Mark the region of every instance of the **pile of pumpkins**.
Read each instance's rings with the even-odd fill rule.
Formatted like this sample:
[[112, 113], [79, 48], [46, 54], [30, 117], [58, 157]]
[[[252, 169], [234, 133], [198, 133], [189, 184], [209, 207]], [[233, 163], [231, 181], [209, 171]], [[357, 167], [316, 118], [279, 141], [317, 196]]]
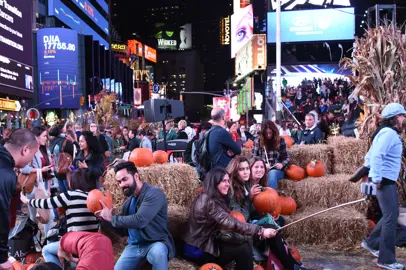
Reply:
[[278, 217], [280, 215], [290, 215], [296, 212], [297, 206], [295, 200], [291, 197], [286, 196], [277, 194], [279, 193], [273, 189], [269, 187], [265, 187], [262, 192], [256, 195], [253, 199], [253, 203], [258, 213], [263, 214], [270, 214], [274, 217]]
[[128, 160], [134, 163], [136, 167], [145, 167], [150, 166], [154, 163], [161, 164], [166, 164], [168, 161], [168, 153], [164, 151], [160, 150], [153, 152], [150, 149], [146, 148], [137, 148], [132, 151]]
[[290, 165], [286, 168], [285, 173], [288, 179], [294, 180], [295, 181], [299, 181], [303, 180], [306, 176], [306, 174], [311, 177], [321, 177], [325, 175], [325, 168], [322, 162], [317, 160], [312, 160], [314, 161], [309, 162], [307, 166], [306, 165], [306, 170], [296, 165]]

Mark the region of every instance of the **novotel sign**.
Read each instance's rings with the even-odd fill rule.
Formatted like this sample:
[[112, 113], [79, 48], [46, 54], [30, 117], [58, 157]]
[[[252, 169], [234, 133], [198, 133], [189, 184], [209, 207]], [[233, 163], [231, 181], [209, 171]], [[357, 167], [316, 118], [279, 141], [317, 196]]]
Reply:
[[220, 24], [220, 34], [221, 44], [224, 45], [229, 45], [230, 43], [231, 33], [230, 16], [224, 18], [222, 18]]

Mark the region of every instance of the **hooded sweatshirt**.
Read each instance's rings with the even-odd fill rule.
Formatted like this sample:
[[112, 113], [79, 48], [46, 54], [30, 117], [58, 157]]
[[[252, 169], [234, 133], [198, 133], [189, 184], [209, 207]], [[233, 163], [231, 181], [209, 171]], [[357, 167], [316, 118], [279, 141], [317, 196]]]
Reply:
[[105, 236], [99, 233], [83, 232], [69, 232], [62, 237], [60, 241], [60, 245], [65, 252], [78, 255], [79, 259], [78, 265], [76, 266], [76, 270], [97, 270], [101, 269], [108, 270], [114, 270], [114, 258], [111, 240]]
[[14, 172], [15, 163], [14, 159], [8, 151], [2, 146], [0, 146], [0, 173], [1, 177], [0, 186], [0, 264], [4, 263], [8, 258], [8, 237], [9, 231], [10, 209], [11, 199], [14, 194], [16, 190], [17, 178], [15, 171]]

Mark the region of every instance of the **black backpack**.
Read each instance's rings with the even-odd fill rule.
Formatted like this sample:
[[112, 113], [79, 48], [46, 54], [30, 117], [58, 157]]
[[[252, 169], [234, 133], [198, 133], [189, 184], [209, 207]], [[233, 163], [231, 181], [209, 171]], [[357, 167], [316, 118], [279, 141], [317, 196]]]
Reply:
[[196, 148], [195, 155], [197, 162], [197, 170], [199, 174], [201, 180], [205, 178], [204, 177], [211, 168], [212, 162], [212, 161], [217, 154], [216, 152], [216, 154], [212, 156], [209, 152], [208, 148], [208, 144], [209, 136], [212, 130], [218, 128], [217, 126], [213, 126], [204, 134], [203, 138], [196, 143], [195, 148]]

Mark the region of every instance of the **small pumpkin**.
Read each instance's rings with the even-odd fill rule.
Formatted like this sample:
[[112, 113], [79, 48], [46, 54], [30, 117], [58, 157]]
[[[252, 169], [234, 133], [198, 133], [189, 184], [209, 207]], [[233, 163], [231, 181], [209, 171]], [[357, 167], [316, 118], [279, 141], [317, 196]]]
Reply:
[[208, 263], [203, 265], [198, 269], [201, 270], [222, 270], [222, 269], [219, 265], [212, 263]]
[[281, 206], [281, 214], [284, 215], [290, 215], [296, 212], [297, 206], [296, 202], [295, 201], [292, 197], [288, 197], [280, 196], [279, 201], [279, 202]]
[[285, 142], [288, 148], [291, 148], [294, 143], [294, 141], [291, 136], [283, 135], [284, 136], [280, 136], [285, 140]]
[[324, 176], [325, 172], [325, 168], [322, 162], [317, 160], [316, 160], [309, 162], [309, 163], [306, 167], [306, 171], [309, 176], [314, 177], [320, 177]]
[[103, 209], [103, 207], [100, 202], [101, 200], [110, 210], [112, 207], [112, 194], [108, 191], [102, 191], [97, 189], [93, 189], [95, 190], [90, 191], [87, 197], [86, 204], [90, 212], [94, 213], [98, 211]]
[[275, 218], [277, 218], [281, 213], [282, 208], [280, 203], [278, 203], [278, 205], [276, 209], [270, 214]]
[[296, 248], [289, 248], [289, 250], [293, 258], [298, 262], [302, 261], [301, 260], [301, 256], [299, 252]]
[[[231, 211], [230, 214], [232, 216], [237, 219], [237, 220], [241, 222], [246, 223], [246, 220], [244, 216], [241, 212], [237, 211]], [[234, 228], [229, 228], [223, 227], [224, 230], [231, 230]]]
[[287, 177], [292, 180], [299, 181], [304, 179], [306, 174], [304, 169], [296, 165], [295, 165], [291, 164], [293, 165], [288, 166], [286, 170], [285, 171]]
[[131, 153], [129, 159], [129, 161], [133, 162], [136, 167], [144, 167], [149, 166], [153, 164], [153, 154], [151, 150], [147, 148], [135, 148]]
[[254, 144], [255, 143], [251, 140], [248, 140], [245, 144], [245, 148], [252, 149]]
[[156, 150], [158, 151], [153, 152], [153, 162], [159, 164], [166, 164], [168, 161], [168, 153], [164, 151], [160, 150]]
[[30, 253], [25, 256], [24, 263], [27, 264], [31, 264], [36, 263], [39, 258], [41, 258], [42, 254], [43, 253], [34, 252], [36, 253]]
[[271, 214], [276, 210], [277, 210], [279, 202], [279, 196], [277, 192], [273, 189], [268, 187], [264, 188], [262, 192], [258, 193], [253, 199], [253, 203], [255, 207], [256, 210], [261, 214], [267, 214], [267, 213]]

